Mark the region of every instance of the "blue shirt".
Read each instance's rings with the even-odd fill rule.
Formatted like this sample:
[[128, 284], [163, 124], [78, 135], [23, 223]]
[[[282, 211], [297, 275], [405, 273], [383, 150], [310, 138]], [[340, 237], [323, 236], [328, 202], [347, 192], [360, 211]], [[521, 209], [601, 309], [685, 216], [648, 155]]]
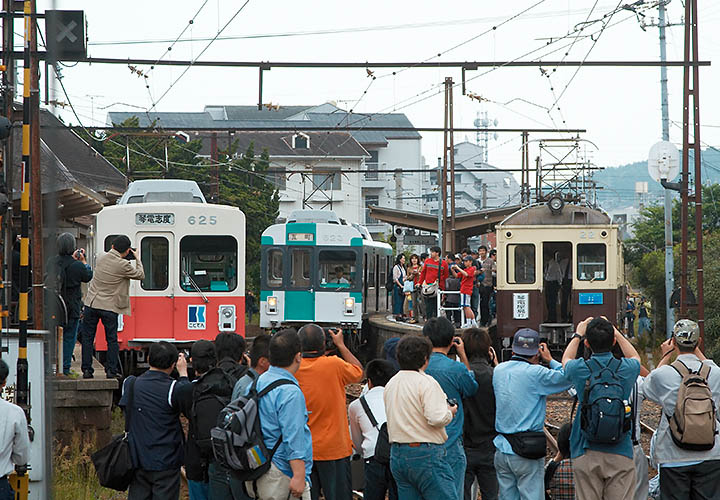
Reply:
[[[581, 430], [580, 425], [581, 412], [577, 411], [572, 427], [570, 440], [571, 458], [575, 458], [584, 455], [586, 449], [622, 455], [632, 459], [633, 453], [631, 437], [629, 432], [625, 434], [621, 441], [616, 444], [601, 444], [588, 442]], [[590, 376], [590, 371], [584, 359], [575, 359], [566, 363], [565, 372], [577, 391], [579, 407], [584, 401], [585, 382]], [[640, 363], [634, 359], [622, 358], [620, 366], [617, 371], [616, 375], [621, 384], [623, 392], [623, 399], [629, 401], [630, 395], [640, 371]], [[590, 359], [596, 360], [603, 366], [607, 365], [613, 357], [612, 353], [593, 354]]]
[[497, 450], [507, 454], [515, 454], [510, 444], [502, 434], [511, 434], [528, 431], [543, 431], [546, 412], [546, 396], [566, 390], [571, 386], [560, 363], [554, 360], [550, 361], [550, 368], [518, 360], [511, 360], [499, 364], [493, 371], [493, 385], [496, 401], [496, 409], [495, 427], [498, 434], [493, 441]]
[[282, 442], [271, 460], [279, 470], [289, 477], [293, 476], [289, 460], [303, 460], [305, 464], [305, 481], [309, 483], [313, 461], [312, 440], [310, 430], [307, 424], [308, 415], [304, 396], [295, 377], [288, 371], [282, 368], [271, 366], [268, 371], [258, 377], [257, 388], [259, 392], [276, 380], [285, 379], [292, 381], [294, 385], [283, 385], [275, 388], [259, 400], [259, 413], [262, 433], [266, 447], [270, 450], [274, 447], [278, 440], [282, 435]]
[[449, 447], [453, 445], [461, 438], [463, 431], [464, 416], [462, 400], [475, 394], [478, 386], [473, 373], [462, 363], [452, 360], [442, 353], [433, 352], [425, 373], [433, 377], [440, 385], [448, 399], [455, 399], [459, 405], [454, 419], [446, 427], [448, 438], [444, 446]]

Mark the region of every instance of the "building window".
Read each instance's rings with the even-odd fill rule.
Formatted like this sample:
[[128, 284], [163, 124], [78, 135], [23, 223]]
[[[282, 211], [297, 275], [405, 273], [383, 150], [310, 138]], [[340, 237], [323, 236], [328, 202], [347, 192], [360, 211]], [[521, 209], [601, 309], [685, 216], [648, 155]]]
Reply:
[[342, 185], [341, 180], [342, 174], [338, 172], [337, 173], [333, 173], [313, 174], [313, 182], [316, 188], [318, 189], [327, 191], [328, 190], [338, 191], [342, 189]]
[[301, 133], [293, 135], [292, 141], [292, 145], [293, 149], [309, 149], [310, 145], [310, 139], [308, 135]]
[[606, 279], [606, 245], [603, 243], [594, 243], [590, 244], [577, 244], [577, 278], [581, 281], [602, 281]]
[[366, 214], [365, 221], [366, 224], [373, 224], [377, 222], [375, 219], [370, 216], [370, 211], [369, 206], [379, 206], [379, 195], [367, 195], [365, 198], [365, 210]]
[[507, 282], [510, 284], [531, 284], [535, 282], [536, 269], [535, 252], [535, 245], [531, 244], [509, 244], [506, 251], [507, 261]]
[[274, 186], [277, 190], [286, 190], [286, 186], [287, 176], [284, 170], [272, 169], [267, 170], [267, 181]]

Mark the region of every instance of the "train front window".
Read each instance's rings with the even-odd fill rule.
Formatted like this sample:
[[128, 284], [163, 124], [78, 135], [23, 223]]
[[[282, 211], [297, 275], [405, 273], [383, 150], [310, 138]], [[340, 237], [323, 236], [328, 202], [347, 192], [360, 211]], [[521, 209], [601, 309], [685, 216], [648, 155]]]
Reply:
[[321, 287], [330, 288], [348, 288], [354, 285], [356, 281], [356, 270], [357, 252], [350, 250], [321, 250], [319, 253], [319, 281]]
[[531, 284], [535, 282], [536, 278], [536, 250], [534, 244], [509, 244], [507, 247], [507, 282], [510, 284]]
[[290, 287], [304, 289], [309, 289], [311, 282], [311, 250], [307, 249], [293, 248], [291, 251], [291, 262]]
[[278, 288], [282, 286], [283, 280], [283, 252], [279, 249], [270, 249], [267, 254], [267, 283], [269, 287]]
[[169, 244], [167, 238], [160, 236], [146, 236], [141, 241], [140, 256], [145, 272], [145, 278], [141, 283], [143, 290], [164, 290], [168, 287], [169, 265]]
[[577, 279], [581, 281], [604, 281], [606, 278], [606, 245], [602, 243], [577, 244]]
[[221, 236], [199, 235], [197, 236], [184, 236], [180, 242], [180, 285], [184, 291], [193, 292], [199, 289], [204, 292], [229, 292], [235, 290], [237, 283], [238, 261], [237, 240], [231, 236]]

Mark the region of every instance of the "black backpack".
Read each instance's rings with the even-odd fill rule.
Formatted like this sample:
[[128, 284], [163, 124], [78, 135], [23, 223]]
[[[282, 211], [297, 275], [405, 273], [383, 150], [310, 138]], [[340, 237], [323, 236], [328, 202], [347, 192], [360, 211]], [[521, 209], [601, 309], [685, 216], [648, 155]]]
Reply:
[[369, 406], [364, 396], [361, 396], [359, 399], [362, 406], [372, 425], [378, 429], [378, 437], [376, 443], [374, 455], [375, 461], [383, 465], [390, 465], [390, 445], [386, 422], [379, 427], [378, 428], [378, 423], [369, 407]]
[[581, 408], [581, 429], [587, 440], [594, 443], [617, 444], [631, 428], [631, 410], [628, 402], [623, 400], [623, 390], [621, 382], [617, 376], [617, 372], [621, 365], [621, 360], [612, 357], [605, 367], [593, 357], [589, 361], [585, 361], [590, 373], [585, 385], [583, 402]]
[[219, 413], [217, 420], [217, 425], [211, 431], [212, 449], [216, 462], [230, 471], [235, 478], [242, 481], [254, 481], [266, 473], [270, 466], [272, 457], [282, 442], [282, 435], [272, 449], [268, 450], [264, 442], [260, 422], [258, 400], [277, 387], [288, 384], [298, 385], [287, 379], [281, 379], [273, 382], [261, 391], [257, 391], [257, 380], [254, 381], [247, 396], [242, 396], [231, 402]]
[[197, 444], [203, 458], [212, 457], [211, 429], [217, 425], [218, 414], [229, 404], [234, 383], [231, 376], [219, 368], [213, 368], [202, 376], [194, 383], [188, 431]]

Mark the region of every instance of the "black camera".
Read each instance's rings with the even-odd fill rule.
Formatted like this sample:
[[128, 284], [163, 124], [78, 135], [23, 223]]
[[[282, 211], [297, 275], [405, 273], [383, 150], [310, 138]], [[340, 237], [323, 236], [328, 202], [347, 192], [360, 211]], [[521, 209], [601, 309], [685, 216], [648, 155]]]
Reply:
[[338, 329], [335, 328], [323, 328], [325, 336], [325, 355], [338, 355], [338, 350], [333, 340], [331, 332]]
[[134, 248], [129, 249], [131, 250], [125, 257], [126, 260], [131, 261], [136, 260], [135, 253], [133, 253], [137, 250]]

